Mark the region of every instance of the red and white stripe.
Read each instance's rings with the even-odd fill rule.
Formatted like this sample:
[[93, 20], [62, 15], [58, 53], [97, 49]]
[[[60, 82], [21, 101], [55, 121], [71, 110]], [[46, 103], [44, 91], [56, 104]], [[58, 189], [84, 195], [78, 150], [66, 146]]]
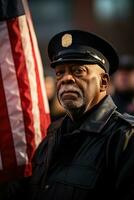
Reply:
[[[1, 96], [0, 110], [2, 109], [0, 116], [0, 179], [2, 175], [2, 171], [8, 172], [10, 173], [5, 173], [7, 177], [2, 177], [2, 179], [8, 179], [8, 176], [14, 176], [15, 173], [17, 174], [27, 176], [31, 174], [31, 159], [35, 150], [42, 139], [46, 135], [46, 130], [50, 122], [49, 109], [44, 83], [43, 69], [38, 47], [37, 42], [32, 23], [29, 13], [28, 5], [23, 1], [25, 9], [28, 14], [4, 22], [0, 22], [0, 98]], [[11, 175], [10, 169], [15, 170]], [[17, 168], [18, 170], [19, 172], [16, 172]], [[19, 170], [20, 165], [20, 171]]]
[[0, 170], [4, 169], [3, 168], [2, 165], [1, 154], [0, 152]]

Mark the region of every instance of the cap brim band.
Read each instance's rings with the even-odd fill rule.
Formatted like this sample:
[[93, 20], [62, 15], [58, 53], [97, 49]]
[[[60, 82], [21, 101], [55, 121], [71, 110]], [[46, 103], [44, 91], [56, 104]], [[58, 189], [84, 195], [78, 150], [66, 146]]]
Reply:
[[107, 68], [108, 69], [106, 66], [102, 65], [102, 63], [97, 60], [93, 59], [89, 60], [90, 59], [85, 60], [87, 59], [78, 59], [74, 58], [76, 59], [61, 59], [51, 62], [51, 67], [53, 68], [57, 67], [55, 66], [58, 65], [66, 63], [75, 63], [90, 64], [97, 64], [102, 68], [106, 71], [104, 72], [108, 72]]

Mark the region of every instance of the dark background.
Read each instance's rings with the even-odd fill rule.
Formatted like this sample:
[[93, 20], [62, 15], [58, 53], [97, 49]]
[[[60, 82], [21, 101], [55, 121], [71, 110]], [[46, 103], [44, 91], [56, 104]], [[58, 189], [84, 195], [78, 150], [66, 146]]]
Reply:
[[51, 75], [54, 73], [49, 66], [49, 62], [47, 52], [47, 46], [50, 39], [53, 35], [61, 31], [69, 29], [82, 29], [88, 31], [94, 32], [109, 41], [116, 49], [119, 55], [124, 54], [130, 54], [134, 55], [134, 21], [133, 23], [134, 15], [134, 0], [29, 0], [30, 9], [32, 14], [33, 21], [36, 34], [39, 46], [44, 67], [44, 75]]

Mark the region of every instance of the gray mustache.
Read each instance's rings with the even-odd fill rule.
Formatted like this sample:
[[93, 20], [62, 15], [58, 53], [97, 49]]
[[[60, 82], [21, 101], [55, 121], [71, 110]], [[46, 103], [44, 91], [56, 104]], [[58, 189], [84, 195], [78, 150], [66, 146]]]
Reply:
[[73, 92], [77, 93], [82, 94], [81, 90], [80, 89], [73, 86], [69, 86], [65, 87], [61, 87], [58, 92], [59, 97], [60, 96], [65, 92]]

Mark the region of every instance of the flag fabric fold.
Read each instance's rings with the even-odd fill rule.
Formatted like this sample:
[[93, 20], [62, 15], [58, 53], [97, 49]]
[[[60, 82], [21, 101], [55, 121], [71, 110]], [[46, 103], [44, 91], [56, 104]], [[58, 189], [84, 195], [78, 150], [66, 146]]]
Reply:
[[14, 179], [20, 177], [31, 175], [31, 160], [35, 150], [41, 141], [46, 136], [46, 131], [50, 123], [49, 107], [45, 89], [43, 73], [43, 68], [39, 50], [37, 41], [27, 0], [0, 0], [0, 95], [1, 99], [0, 104], [0, 182]]

